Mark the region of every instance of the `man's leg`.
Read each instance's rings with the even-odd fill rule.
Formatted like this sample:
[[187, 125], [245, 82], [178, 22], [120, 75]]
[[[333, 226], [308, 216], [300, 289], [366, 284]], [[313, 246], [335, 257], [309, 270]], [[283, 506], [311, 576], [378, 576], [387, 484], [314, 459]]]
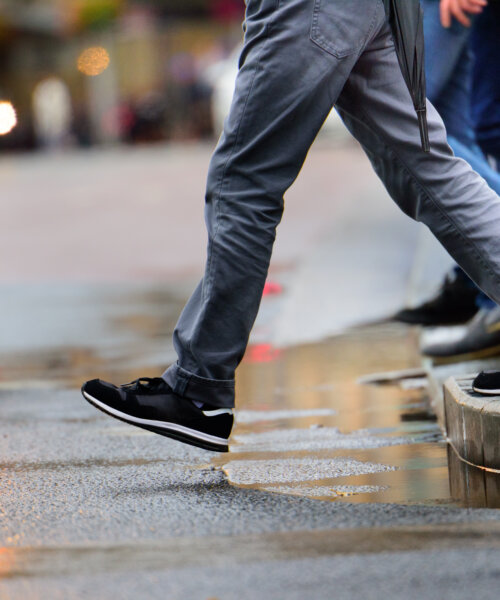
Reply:
[[498, 302], [500, 296], [500, 199], [470, 167], [466, 162], [454, 156], [446, 141], [446, 133], [441, 119], [432, 105], [428, 106], [431, 153], [421, 152], [417, 122], [410, 97], [401, 75], [397, 69], [397, 60], [390, 31], [387, 25], [364, 52], [355, 66], [337, 103], [344, 121], [355, 137], [359, 140], [390, 194], [404, 212], [413, 218], [426, 224], [458, 263], [489, 296]]
[[445, 125], [448, 137], [448, 142], [456, 155], [469, 163], [475, 171], [481, 175], [496, 193], [500, 195], [500, 175], [492, 169], [476, 141], [471, 112], [472, 62], [472, 53], [469, 48], [470, 37], [477, 21], [473, 17], [473, 26], [469, 29], [454, 19], [450, 28], [445, 28], [441, 25], [439, 13], [439, 0], [420, 0], [424, 11], [424, 29], [426, 57], [425, 68], [427, 83], [427, 96], [439, 113]]
[[243, 355], [261, 298], [277, 226], [283, 210], [283, 194], [298, 174], [312, 141], [341, 91], [359, 55], [386, 21], [382, 1], [365, 0], [247, 0], [246, 35], [233, 104], [221, 139], [210, 166], [206, 198], [206, 218], [209, 235], [208, 258], [204, 277], [183, 311], [174, 335], [174, 342], [179, 358], [178, 363], [166, 371], [162, 378], [143, 378], [119, 387], [97, 379], [84, 383], [82, 393], [88, 401], [109, 415], [145, 429], [207, 449], [226, 452], [233, 421], [234, 389], [234, 372]]
[[283, 194], [296, 178], [311, 144], [339, 94], [360, 53], [385, 20], [382, 3], [363, 0], [331, 0], [327, 3], [316, 0], [248, 0], [245, 42], [232, 107], [209, 170], [206, 200], [206, 219], [209, 235], [208, 256], [204, 278], [185, 307], [174, 334], [174, 344], [180, 360], [162, 375], [178, 395], [219, 407], [232, 407], [234, 403], [234, 372], [243, 356], [251, 329], [259, 307], [277, 227], [283, 211]]
[[499, 56], [500, 32], [500, 3], [496, 1], [490, 1], [476, 21], [472, 35], [472, 48], [475, 56], [474, 75], [472, 90], [472, 109], [473, 119], [476, 130], [476, 136], [483, 151], [495, 160], [499, 170], [500, 168], [500, 79]]
[[[500, 73], [498, 65], [498, 48], [500, 36], [500, 6], [498, 2], [490, 2], [478, 19], [477, 26], [472, 41], [472, 46], [476, 56], [473, 90], [473, 112], [478, 140], [483, 150], [496, 163], [496, 168], [500, 170]], [[474, 391], [488, 395], [500, 395], [500, 371], [481, 372], [474, 380], [472, 386]]]
[[[424, 12], [425, 68], [427, 84], [427, 97], [439, 113], [445, 125], [449, 144], [456, 156], [468, 162], [475, 171], [481, 175], [496, 193], [500, 195], [500, 175], [491, 168], [475, 139], [471, 114], [472, 53], [469, 48], [472, 27], [466, 27], [454, 18], [450, 28], [444, 28], [440, 21], [440, 0], [420, 0]], [[484, 296], [462, 270], [455, 266], [452, 272], [447, 273], [440, 289], [434, 296], [417, 306], [401, 309], [393, 319], [412, 324], [433, 325], [442, 325], [466, 322], [477, 312], [476, 300], [479, 295]]]
[[[454, 19], [450, 28], [444, 28], [440, 21], [440, 0], [421, 0], [424, 17], [425, 60], [426, 88], [427, 97], [437, 109], [446, 125], [447, 133], [454, 135], [465, 143], [473, 141], [472, 125], [469, 98], [472, 73], [471, 68], [471, 61], [468, 51], [471, 29], [464, 26]], [[461, 137], [465, 128], [467, 138]]]

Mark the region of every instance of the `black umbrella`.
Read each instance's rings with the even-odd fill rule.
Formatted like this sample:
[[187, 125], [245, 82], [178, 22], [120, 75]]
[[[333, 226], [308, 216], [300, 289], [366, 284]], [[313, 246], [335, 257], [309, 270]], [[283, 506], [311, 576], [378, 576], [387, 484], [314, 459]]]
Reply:
[[424, 52], [423, 19], [422, 11], [419, 0], [384, 0], [385, 8], [392, 31], [397, 55], [402, 73], [412, 98], [418, 118], [422, 148], [426, 152], [430, 151], [426, 113], [426, 94]]

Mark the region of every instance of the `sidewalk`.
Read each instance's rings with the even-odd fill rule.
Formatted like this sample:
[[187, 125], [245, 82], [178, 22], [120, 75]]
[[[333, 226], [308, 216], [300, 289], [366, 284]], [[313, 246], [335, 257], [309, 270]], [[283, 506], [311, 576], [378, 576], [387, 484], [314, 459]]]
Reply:
[[[81, 399], [77, 383], [91, 374], [122, 381], [155, 372], [159, 344], [168, 338], [167, 326], [161, 335], [150, 335], [162, 322], [156, 313], [159, 290], [143, 293], [141, 303], [129, 286], [88, 293], [107, 343], [96, 344], [93, 354], [88, 346], [40, 347], [34, 353], [18, 349], [21, 371], [11, 362], [0, 390], [2, 475], [0, 597], [9, 599], [82, 598], [145, 598], [304, 599], [330, 600], [334, 584], [336, 598], [379, 598], [372, 593], [374, 583], [385, 598], [415, 598], [415, 577], [420, 598], [446, 598], [451, 577], [457, 590], [453, 597], [465, 599], [475, 591], [481, 597], [494, 597], [498, 586], [494, 561], [500, 556], [498, 511], [462, 509], [449, 496], [446, 449], [436, 424], [428, 417], [422, 391], [356, 385], [356, 378], [367, 370], [401, 369], [418, 363], [415, 340], [404, 327], [371, 326], [319, 343], [281, 349], [251, 347], [239, 374], [237, 423], [230, 455], [218, 456], [126, 426], [99, 413]], [[109, 319], [110, 300], [129, 318]], [[64, 303], [53, 293], [55, 319]], [[264, 301], [265, 312], [272, 314], [275, 298]], [[87, 330], [87, 343], [99, 333]], [[162, 298], [176, 298], [164, 288]], [[395, 568], [405, 575], [394, 577]]]
[[[376, 320], [399, 305], [405, 293], [417, 242], [416, 228], [386, 199], [359, 149], [314, 148], [297, 186], [287, 199], [287, 211], [279, 232], [271, 279], [283, 285], [283, 293], [265, 297], [239, 377], [237, 423], [229, 455], [217, 456], [113, 421], [83, 401], [78, 388], [84, 379], [97, 376], [119, 382], [158, 373], [173, 356], [170, 336], [177, 316], [200, 271], [198, 251], [206, 243], [199, 218], [200, 199], [190, 200], [205, 176], [200, 171], [209, 149], [199, 147], [174, 153], [160, 148], [132, 156], [111, 153], [87, 158], [68, 156], [61, 171], [59, 161], [26, 159], [10, 165], [11, 185], [1, 209], [7, 215], [7, 245], [17, 244], [17, 263], [1, 265], [0, 411], [1, 503], [0, 597], [5, 599], [156, 598], [319, 600], [363, 598], [446, 598], [452, 585], [454, 598], [497, 598], [500, 516], [497, 510], [463, 508], [450, 496], [446, 445], [428, 409], [424, 390], [361, 385], [356, 380], [365, 373], [419, 367], [416, 332], [387, 323], [364, 325], [330, 338], [362, 315]], [[166, 218], [172, 213], [193, 233], [192, 246], [176, 267], [180, 235]], [[75, 210], [70, 192], [77, 179], [81, 188]], [[165, 197], [165, 173], [172, 183]], [[82, 208], [87, 197], [92, 210]]]

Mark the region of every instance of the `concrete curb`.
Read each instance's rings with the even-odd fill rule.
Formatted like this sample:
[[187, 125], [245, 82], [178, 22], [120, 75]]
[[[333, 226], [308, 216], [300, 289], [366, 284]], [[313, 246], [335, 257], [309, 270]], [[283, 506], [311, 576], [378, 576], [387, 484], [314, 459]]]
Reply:
[[[465, 499], [468, 506], [498, 508], [500, 504], [500, 477], [495, 473], [486, 469], [500, 469], [500, 397], [481, 396], [471, 391], [472, 378], [457, 379], [451, 376], [444, 384], [444, 405], [445, 425], [449, 442], [448, 453], [450, 480], [450, 490], [453, 497]], [[469, 465], [474, 465], [481, 468], [474, 468]]]
[[472, 391], [472, 377], [458, 378], [450, 377], [444, 384], [444, 423], [448, 438], [458, 454], [465, 460], [475, 465], [500, 470], [500, 396], [482, 396]]
[[500, 369], [500, 363], [498, 357], [490, 359], [437, 365], [429, 358], [424, 357], [422, 361], [422, 367], [426, 372], [428, 383], [428, 391], [431, 402], [431, 406], [438, 419], [439, 423], [444, 430], [446, 430], [444, 407], [444, 384], [450, 377], [454, 377], [458, 381], [464, 381], [471, 380], [482, 370], [489, 370]]

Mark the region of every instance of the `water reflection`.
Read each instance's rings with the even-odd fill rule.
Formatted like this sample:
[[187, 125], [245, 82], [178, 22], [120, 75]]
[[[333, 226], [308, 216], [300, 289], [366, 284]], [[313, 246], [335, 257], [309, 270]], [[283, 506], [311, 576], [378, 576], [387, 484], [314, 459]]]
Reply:
[[[412, 375], [419, 372], [420, 358], [414, 332], [400, 326], [384, 323], [351, 331], [347, 334], [324, 342], [284, 350], [270, 362], [245, 361], [240, 369], [237, 387], [238, 406], [246, 418], [237, 420], [230, 457], [218, 457], [213, 461], [223, 469], [231, 482], [241, 487], [254, 487], [268, 491], [333, 501], [454, 504], [449, 490], [446, 445], [434, 417], [429, 411], [425, 393], [420, 385], [411, 390], [399, 386], [361, 385], [357, 380], [368, 373], [411, 369]], [[266, 412], [280, 415], [279, 419], [265, 419]], [[253, 413], [261, 418], [248, 418]]]
[[[241, 487], [255, 487], [270, 492], [302, 496], [330, 501], [415, 503], [500, 508], [500, 476], [463, 464], [448, 447], [429, 405], [421, 379], [420, 358], [413, 331], [394, 325], [383, 324], [356, 330], [323, 343], [284, 350], [271, 364], [245, 361], [240, 370], [238, 389], [239, 406], [245, 416], [237, 420], [230, 457], [213, 459], [215, 463], [222, 467], [231, 482]], [[390, 376], [364, 377], [377, 371], [388, 372]], [[408, 385], [408, 379], [419, 379], [418, 385]], [[279, 415], [278, 419], [266, 419], [265, 414]], [[397, 376], [399, 370], [402, 374], [401, 382]]]
[[68, 286], [21, 286], [4, 288], [3, 293], [7, 300], [2, 307], [5, 311], [0, 349], [0, 388], [43, 386], [61, 386], [79, 388], [86, 379], [96, 377], [115, 382], [126, 382], [141, 376], [156, 376], [175, 356], [171, 340], [174, 327], [185, 300], [184, 286], [145, 287], [134, 285], [83, 285]]

